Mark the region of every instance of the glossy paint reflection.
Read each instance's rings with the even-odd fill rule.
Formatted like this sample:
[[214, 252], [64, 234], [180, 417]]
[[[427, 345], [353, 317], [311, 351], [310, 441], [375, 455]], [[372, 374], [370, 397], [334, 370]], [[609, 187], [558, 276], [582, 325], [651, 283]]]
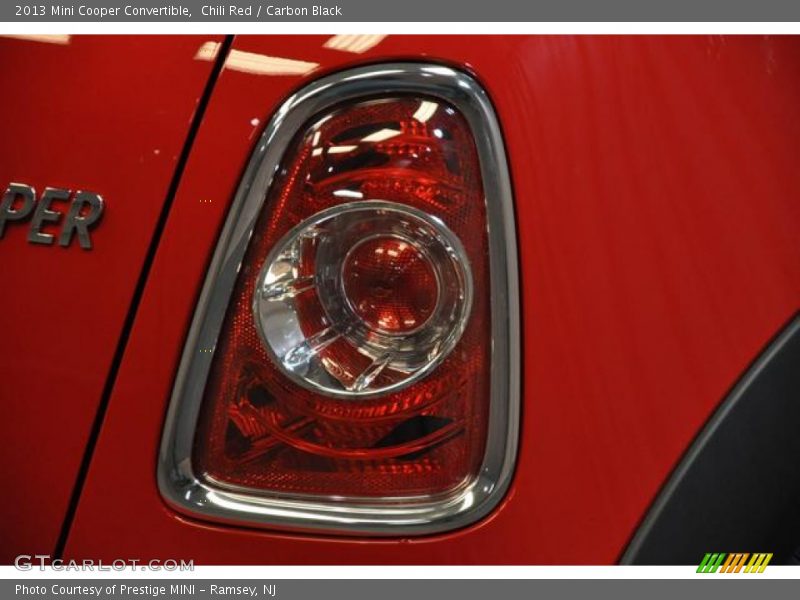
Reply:
[[211, 70], [211, 64], [192, 59], [203, 38], [36, 36], [0, 38], [0, 70], [7, 81], [21, 83], [0, 99], [0, 126], [4, 141], [0, 149], [0, 190], [12, 182], [23, 182], [41, 195], [34, 197], [25, 221], [7, 222], [0, 244], [0, 394], [3, 415], [0, 419], [0, 476], [4, 482], [0, 505], [0, 563], [7, 564], [20, 552], [52, 554], [56, 543], [143, 262], [199, 97]]
[[[266, 119], [287, 96], [317, 74], [262, 77], [230, 70], [223, 74], [181, 186], [122, 369], [68, 551], [71, 556], [191, 556], [199, 563], [611, 563], [616, 561], [642, 515], [688, 444], [743, 370], [800, 305], [800, 112], [800, 41], [793, 37], [455, 37], [390, 36], [360, 55], [324, 47], [329, 36], [287, 37], [240, 38], [236, 50], [320, 64], [320, 73], [359, 63], [418, 57], [466, 66], [486, 86], [499, 113], [514, 182], [520, 249], [523, 312], [524, 400], [522, 441], [515, 480], [504, 504], [488, 519], [471, 528], [443, 536], [371, 543], [345, 538], [280, 535], [188, 521], [165, 509], [155, 487], [153, 456], [187, 323], [176, 315], [191, 315], [212, 247], [253, 143], [250, 118]], [[131, 465], [130, 454], [151, 457]], [[159, 532], [158, 536], [141, 536], [142, 527]]]

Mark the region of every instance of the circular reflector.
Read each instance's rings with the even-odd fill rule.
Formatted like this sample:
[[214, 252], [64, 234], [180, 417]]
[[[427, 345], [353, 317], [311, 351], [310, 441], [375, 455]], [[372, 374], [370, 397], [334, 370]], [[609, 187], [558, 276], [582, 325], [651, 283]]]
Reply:
[[265, 261], [259, 275], [253, 306], [257, 327], [272, 359], [291, 379], [308, 388], [338, 396], [369, 396], [395, 391], [424, 377], [454, 348], [464, 330], [472, 302], [472, 281], [468, 261], [459, 240], [440, 220], [414, 208], [397, 203], [375, 200], [342, 204], [320, 212], [299, 224], [279, 240]]
[[356, 245], [345, 257], [342, 276], [345, 296], [356, 315], [375, 331], [398, 334], [408, 334], [422, 327], [431, 316], [438, 302], [439, 288], [434, 267], [425, 252], [410, 240], [397, 236], [374, 236]]

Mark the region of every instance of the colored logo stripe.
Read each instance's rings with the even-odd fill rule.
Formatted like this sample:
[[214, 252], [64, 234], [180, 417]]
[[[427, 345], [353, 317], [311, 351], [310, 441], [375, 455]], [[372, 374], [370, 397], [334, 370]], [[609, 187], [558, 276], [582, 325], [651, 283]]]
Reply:
[[[751, 555], [750, 553], [706, 553], [697, 569], [697, 573], [716, 573], [719, 568], [719, 573], [739, 573], [744, 566], [744, 573], [763, 573], [773, 556], [773, 553], [755, 553]], [[749, 557], [749, 563], [745, 566]]]
[[720, 571], [722, 573], [738, 573], [741, 569], [750, 555], [749, 553], [731, 553]]
[[762, 553], [760, 554], [754, 554], [753, 557], [748, 565], [744, 570], [745, 573], [749, 572], [752, 573], [762, 573], [770, 561], [773, 555], [772, 553], [766, 554]]
[[724, 553], [706, 553], [697, 570], [700, 573], [714, 573], [718, 568], [727, 555]]

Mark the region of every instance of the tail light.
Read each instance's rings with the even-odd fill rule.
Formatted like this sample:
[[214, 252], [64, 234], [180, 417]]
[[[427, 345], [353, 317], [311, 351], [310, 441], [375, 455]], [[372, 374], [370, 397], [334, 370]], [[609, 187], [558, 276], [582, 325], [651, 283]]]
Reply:
[[201, 297], [178, 374], [160, 455], [159, 480], [163, 496], [178, 510], [213, 520], [303, 530], [316, 529], [378, 535], [431, 533], [469, 524], [487, 514], [503, 496], [513, 470], [518, 423], [518, 330], [515, 235], [509, 183], [498, 125], [486, 94], [470, 76], [448, 68], [415, 64], [391, 64], [357, 69], [322, 79], [295, 94], [282, 106], [265, 131], [235, 199]]

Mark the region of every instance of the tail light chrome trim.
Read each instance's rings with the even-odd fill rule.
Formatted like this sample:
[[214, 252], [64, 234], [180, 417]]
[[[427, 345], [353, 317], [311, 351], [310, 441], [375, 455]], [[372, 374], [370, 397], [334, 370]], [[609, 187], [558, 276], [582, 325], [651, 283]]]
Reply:
[[[431, 534], [466, 526], [488, 515], [502, 499], [511, 481], [518, 445], [520, 402], [520, 326], [516, 238], [512, 194], [500, 128], [487, 94], [471, 76], [451, 68], [433, 64], [393, 63], [356, 68], [322, 78], [297, 91], [278, 109], [259, 141], [235, 197], [205, 281], [182, 356], [166, 420], [158, 464], [158, 485], [164, 500], [178, 512], [210, 521], [298, 531], [323, 531], [378, 536], [399, 536]], [[293, 136], [313, 115], [340, 103], [375, 96], [379, 94], [417, 94], [439, 98], [457, 107], [468, 121], [477, 147], [485, 194], [490, 257], [492, 341], [491, 392], [486, 449], [479, 475], [447, 496], [394, 499], [339, 498], [333, 503], [302, 495], [259, 495], [198, 479], [192, 467], [192, 449], [202, 400], [214, 352], [199, 352], [216, 346], [236, 278], [273, 177]]]

